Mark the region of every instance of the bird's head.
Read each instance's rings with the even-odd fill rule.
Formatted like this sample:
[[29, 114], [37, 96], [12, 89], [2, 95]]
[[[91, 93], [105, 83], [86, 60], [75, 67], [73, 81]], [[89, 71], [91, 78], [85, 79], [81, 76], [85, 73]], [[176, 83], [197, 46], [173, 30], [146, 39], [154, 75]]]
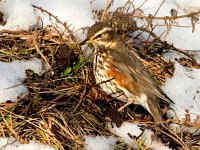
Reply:
[[114, 29], [107, 23], [103, 22], [98, 22], [100, 23], [97, 23], [90, 27], [90, 28], [88, 32], [87, 37], [81, 44], [82, 45], [87, 44], [91, 44], [95, 46], [95, 45], [98, 46], [104, 46], [106, 48], [111, 48], [115, 46], [116, 44], [117, 35]]

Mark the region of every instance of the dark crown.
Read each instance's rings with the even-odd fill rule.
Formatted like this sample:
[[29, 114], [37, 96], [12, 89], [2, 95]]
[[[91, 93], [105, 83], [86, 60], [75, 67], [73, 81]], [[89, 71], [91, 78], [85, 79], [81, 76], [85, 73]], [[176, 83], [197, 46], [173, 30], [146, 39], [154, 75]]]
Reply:
[[88, 31], [87, 38], [89, 39], [97, 33], [103, 29], [106, 28], [110, 29], [110, 31], [115, 33], [115, 32], [111, 25], [106, 22], [100, 22], [96, 23], [90, 27], [90, 29]]

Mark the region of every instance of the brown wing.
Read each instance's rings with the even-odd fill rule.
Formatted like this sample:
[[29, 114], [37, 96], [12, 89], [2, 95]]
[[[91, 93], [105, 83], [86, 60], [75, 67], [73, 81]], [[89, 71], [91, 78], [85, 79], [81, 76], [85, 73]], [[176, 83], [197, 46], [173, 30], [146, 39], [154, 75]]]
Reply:
[[129, 78], [133, 78], [131, 79], [138, 84], [143, 90], [147, 92], [147, 94], [152, 94], [168, 103], [174, 103], [162, 90], [157, 84], [155, 80], [149, 72], [143, 65], [138, 58], [129, 52], [124, 49], [126, 48], [119, 48], [116, 50], [111, 50], [110, 53], [113, 58], [114, 58], [114, 62], [113, 63], [116, 68], [125, 75]]

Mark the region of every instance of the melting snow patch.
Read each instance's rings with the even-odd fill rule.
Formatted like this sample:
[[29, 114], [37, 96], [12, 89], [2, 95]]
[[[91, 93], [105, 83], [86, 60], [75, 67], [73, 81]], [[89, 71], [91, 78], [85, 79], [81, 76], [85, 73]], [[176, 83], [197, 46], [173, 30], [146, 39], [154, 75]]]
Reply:
[[181, 58], [185, 58], [188, 59], [190, 58], [185, 55], [174, 51], [170, 51], [165, 53], [164, 52], [163, 56], [166, 61], [177, 62], [175, 61]]
[[[200, 115], [200, 100], [199, 102], [200, 96], [200, 71], [199, 69], [195, 69], [187, 68], [182, 66], [178, 63], [176, 61], [175, 66], [175, 70], [174, 74], [172, 78], [167, 79], [163, 87], [163, 89], [166, 93], [175, 103], [175, 105], [171, 107], [175, 110], [176, 114], [180, 119], [185, 117], [186, 112], [189, 112], [190, 115], [192, 120], [191, 121], [195, 119], [198, 116], [196, 115]], [[169, 113], [170, 117], [172, 115], [171, 112]]]
[[31, 2], [28, 0], [7, 0], [5, 1], [1, 1], [0, 4], [0, 10], [4, 13], [5, 17], [3, 18], [7, 21], [6, 22], [5, 26], [1, 26], [0, 29], [7, 29], [14, 30], [19, 29], [28, 30], [31, 25], [35, 24], [36, 20], [36, 15], [35, 15], [33, 7], [31, 6]]
[[142, 137], [141, 135], [140, 139], [145, 141], [144, 144], [146, 146], [151, 149], [156, 150], [172, 150], [167, 146], [166, 146], [160, 141], [158, 140], [160, 139], [153, 139], [153, 133], [154, 135], [153, 131], [149, 130], [150, 129], [145, 129], [145, 132], [144, 130]]
[[34, 71], [35, 73], [40, 74], [46, 69], [43, 64], [41, 60], [34, 58], [36, 59], [28, 60], [23, 60], [21, 61], [17, 60], [10, 63], [0, 62], [0, 72], [1, 70], [0, 79], [0, 103], [3, 103], [9, 100], [10, 101], [16, 101], [18, 96], [22, 95], [27, 93], [27, 88], [23, 85], [22, 84], [23, 79], [26, 77], [25, 70], [30, 69]]
[[[135, 149], [140, 149], [138, 143], [140, 140], [146, 147], [151, 148], [154, 150], [169, 150], [168, 146], [166, 146], [158, 139], [153, 137], [154, 132], [149, 129], [145, 129], [144, 132], [140, 129], [139, 124], [136, 124], [127, 122], [123, 122], [123, 123], [120, 128], [116, 127], [111, 127], [109, 123], [109, 128], [111, 132], [120, 137], [129, 145]], [[132, 136], [138, 137], [140, 138], [136, 141], [133, 141], [135, 140], [130, 138], [128, 134], [130, 134]]]
[[[51, 17], [51, 21], [48, 14], [40, 11], [41, 10], [36, 9], [31, 5], [34, 5], [40, 7], [46, 10], [55, 16], [57, 16], [58, 19], [63, 22], [67, 22], [67, 25], [71, 25], [70, 28], [71, 29], [77, 30], [84, 27], [89, 26], [90, 26], [96, 22], [93, 20], [90, 5], [90, 1], [86, 0], [77, 1], [65, 0], [53, 1], [55, 0], [7, 0], [5, 1], [1, 1], [0, 4], [0, 11], [2, 11], [5, 15], [6, 24], [4, 26], [0, 26], [0, 30], [5, 29], [15, 30], [19, 29], [28, 30], [28, 29], [33, 27], [36, 23], [38, 16], [40, 16], [42, 20], [42, 26], [46, 27], [48, 25], [54, 25], [58, 30], [63, 31], [63, 27], [58, 24], [56, 20]], [[79, 36], [83, 36], [79, 31]]]
[[142, 132], [143, 131], [139, 129], [141, 128], [137, 125], [139, 124], [135, 124], [127, 122], [123, 122], [123, 123], [119, 128], [115, 126], [113, 128], [109, 123], [108, 126], [110, 131], [116, 135], [122, 138], [124, 141], [125, 142], [130, 145], [131, 145], [131, 144], [133, 141], [129, 135], [130, 134], [132, 136], [136, 136], [136, 137], [140, 135]]
[[102, 136], [98, 136], [94, 137], [90, 136], [84, 136], [85, 142], [85, 146], [86, 150], [114, 150], [114, 146], [115, 146], [117, 140], [115, 138], [111, 137], [105, 138], [107, 137]]
[[21, 143], [15, 140], [17, 139], [11, 138], [6, 138], [0, 137], [0, 149], [7, 150], [28, 150], [26, 149], [31, 150], [55, 150], [54, 148], [47, 145], [41, 144], [42, 143], [37, 143], [33, 141], [30, 141], [29, 144], [19, 144]]

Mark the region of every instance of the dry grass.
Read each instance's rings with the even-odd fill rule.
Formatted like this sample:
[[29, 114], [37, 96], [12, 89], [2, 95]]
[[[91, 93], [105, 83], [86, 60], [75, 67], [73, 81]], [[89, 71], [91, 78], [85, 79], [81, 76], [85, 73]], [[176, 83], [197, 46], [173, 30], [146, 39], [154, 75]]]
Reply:
[[[60, 32], [51, 26], [39, 29], [37, 25], [34, 31], [1, 31], [0, 40], [1, 40], [0, 49], [0, 60], [6, 62], [10, 62], [14, 60], [29, 59], [33, 57], [37, 57], [43, 59], [48, 65], [49, 71], [40, 76], [27, 69], [27, 77], [23, 83], [29, 88], [29, 94], [24, 96], [20, 97], [16, 103], [12, 103], [8, 102], [4, 104], [0, 104], [0, 135], [5, 137], [12, 136], [23, 143], [27, 143], [30, 140], [34, 139], [40, 142], [53, 146], [57, 149], [83, 149], [84, 145], [83, 135], [102, 135], [107, 136], [112, 135], [106, 127], [106, 118], [110, 117], [119, 127], [123, 120], [138, 122], [147, 126], [155, 131], [155, 125], [146, 111], [141, 107], [132, 105], [120, 114], [116, 111], [123, 103], [111, 98], [103, 93], [94, 82], [93, 77], [91, 59], [84, 58], [82, 52], [72, 31], [68, 29], [67, 23], [62, 23], [66, 32]], [[186, 55], [191, 59], [180, 59], [179, 62], [188, 67], [194, 67], [199, 68], [199, 64], [197, 64], [191, 55], [174, 47], [168, 43], [164, 42], [151, 31], [146, 28], [138, 28], [130, 16], [121, 8], [122, 12], [109, 13], [105, 12], [110, 8], [109, 2], [104, 11], [99, 12], [100, 18], [113, 23], [113, 26], [123, 38], [125, 34], [130, 39], [123, 42], [131, 49], [135, 48], [138, 51], [133, 51], [150, 70], [160, 84], [168, 77], [173, 76], [174, 66], [173, 62], [167, 62], [162, 58], [163, 50], [171, 49]], [[200, 144], [198, 137], [184, 132], [178, 133], [174, 133], [166, 129], [156, 127], [161, 134], [159, 135], [161, 139], [175, 149], [198, 149]], [[132, 37], [127, 33], [138, 31], [138, 35], [143, 32], [147, 32], [154, 37], [154, 41], [145, 41], [138, 36]], [[125, 143], [119, 142], [116, 147], [126, 149], [130, 148]], [[169, 119], [164, 122], [167, 124], [174, 122], [180, 124], [179, 120], [173, 119]], [[34, 7], [48, 14], [55, 19], [55, 17], [47, 11], [35, 6]], [[190, 126], [199, 128], [198, 124], [190, 124]], [[117, 18], [125, 18], [121, 23]], [[145, 149], [145, 146], [141, 144], [141, 149]], [[137, 39], [137, 44], [133, 41]]]

